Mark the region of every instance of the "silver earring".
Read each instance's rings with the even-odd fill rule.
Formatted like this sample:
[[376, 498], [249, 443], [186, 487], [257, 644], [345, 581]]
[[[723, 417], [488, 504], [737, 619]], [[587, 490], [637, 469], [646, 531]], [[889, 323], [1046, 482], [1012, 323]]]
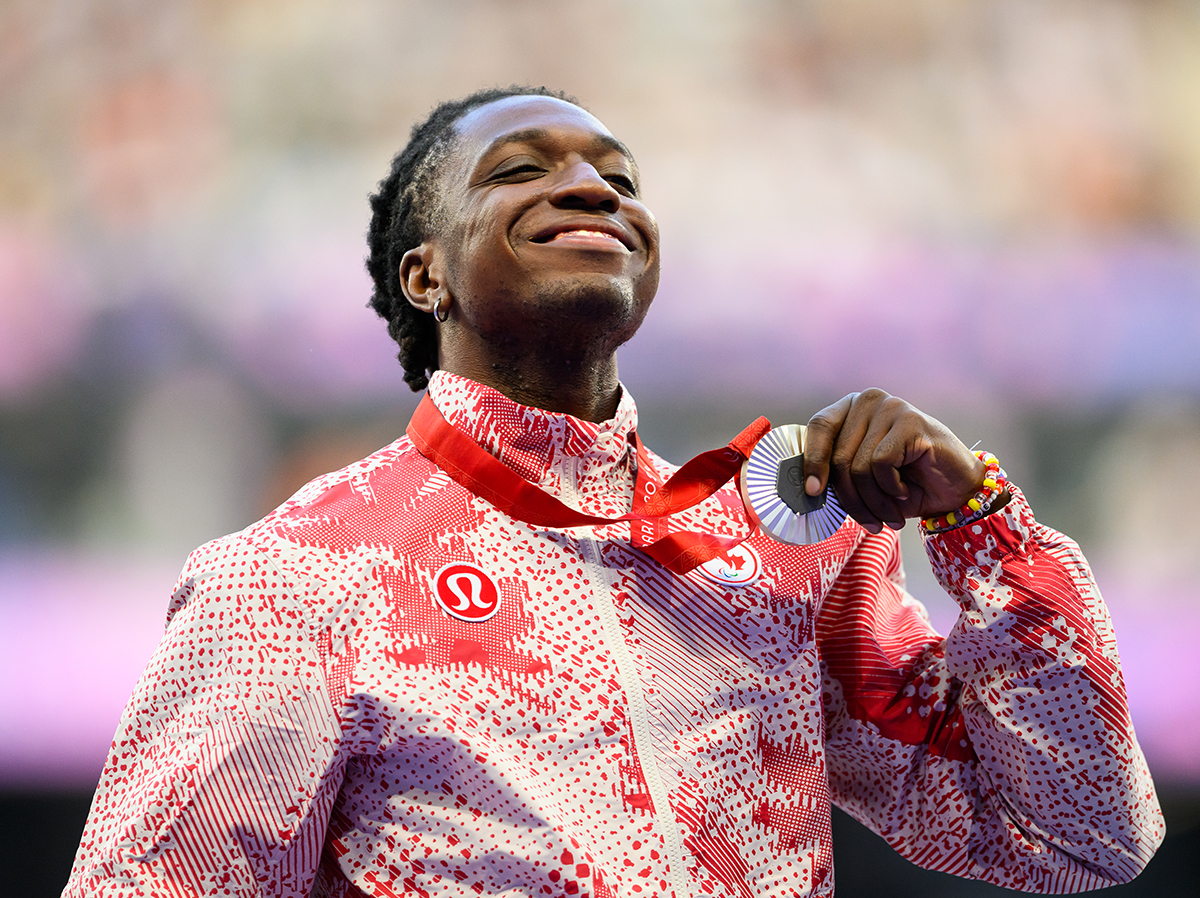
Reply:
[[448, 321], [450, 312], [449, 303], [447, 304], [443, 315], [441, 301], [443, 297], [439, 297], [433, 304], [432, 312], [437, 322], [442, 323]]

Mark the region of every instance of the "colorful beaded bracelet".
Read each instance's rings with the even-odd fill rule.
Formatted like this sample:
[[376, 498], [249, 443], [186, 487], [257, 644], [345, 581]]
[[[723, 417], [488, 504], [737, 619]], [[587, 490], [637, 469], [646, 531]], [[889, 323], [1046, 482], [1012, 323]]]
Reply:
[[1002, 494], [1007, 484], [1006, 477], [995, 455], [989, 452], [979, 451], [974, 454], [986, 464], [982, 489], [962, 507], [956, 511], [940, 516], [922, 519], [920, 525], [925, 533], [941, 533], [980, 519], [988, 514], [992, 505]]

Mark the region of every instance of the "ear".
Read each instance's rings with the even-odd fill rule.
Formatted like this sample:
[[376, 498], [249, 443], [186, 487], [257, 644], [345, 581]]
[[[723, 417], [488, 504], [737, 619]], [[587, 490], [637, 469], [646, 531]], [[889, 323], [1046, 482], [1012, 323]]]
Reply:
[[401, 286], [406, 299], [415, 308], [428, 313], [432, 313], [435, 305], [447, 291], [447, 286], [444, 282], [440, 260], [440, 255], [433, 244], [426, 242], [406, 252], [400, 262], [399, 271]]

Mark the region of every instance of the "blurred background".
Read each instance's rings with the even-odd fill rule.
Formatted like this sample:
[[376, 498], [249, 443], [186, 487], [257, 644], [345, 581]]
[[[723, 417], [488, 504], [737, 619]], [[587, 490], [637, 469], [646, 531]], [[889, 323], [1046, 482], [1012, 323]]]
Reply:
[[[61, 889], [120, 709], [161, 634], [167, 597], [189, 549], [257, 519], [310, 478], [358, 458], [399, 436], [417, 399], [405, 386], [384, 326], [367, 308], [366, 200], [413, 125], [437, 102], [488, 85], [528, 81], [571, 91], [634, 150], [663, 233], [663, 285], [645, 328], [620, 354], [623, 379], [638, 399], [646, 442], [676, 462], [723, 442], [757, 414], [798, 422], [848, 391], [875, 384], [906, 398], [996, 453], [1044, 522], [1072, 534], [1092, 561], [1115, 620], [1134, 720], [1167, 808], [1170, 839], [1144, 876], [1118, 893], [1196, 896], [1200, 781], [1200, 476], [1200, 4], [1167, 0], [640, 0], [590, 4], [533, 0], [0, 0], [0, 852], [0, 894], [53, 895]], [[838, 894], [974, 895], [998, 892], [914, 869], [842, 815], [836, 820]], [[954, 604], [936, 590], [911, 525], [904, 531], [911, 587], [944, 630], [954, 619]]]

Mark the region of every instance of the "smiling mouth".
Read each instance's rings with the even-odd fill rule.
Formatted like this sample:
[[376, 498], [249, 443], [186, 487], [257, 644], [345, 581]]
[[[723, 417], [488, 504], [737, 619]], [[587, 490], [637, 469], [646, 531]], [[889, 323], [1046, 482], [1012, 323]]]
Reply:
[[625, 252], [631, 251], [621, 239], [610, 233], [603, 231], [580, 228], [574, 228], [557, 232], [544, 238], [536, 238], [532, 241], [539, 244], [562, 243], [567, 243], [583, 247], [594, 248], [612, 249], [617, 248]]

